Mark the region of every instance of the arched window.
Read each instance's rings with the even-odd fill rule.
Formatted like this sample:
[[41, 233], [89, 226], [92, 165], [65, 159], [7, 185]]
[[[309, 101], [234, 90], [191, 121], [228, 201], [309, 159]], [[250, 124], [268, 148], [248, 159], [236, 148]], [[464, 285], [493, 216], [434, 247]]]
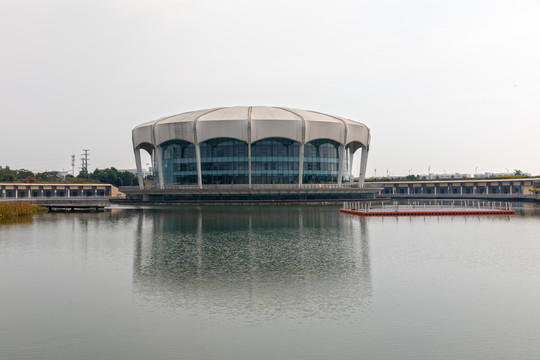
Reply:
[[198, 184], [197, 167], [195, 145], [191, 143], [181, 140], [172, 140], [161, 145], [162, 155], [164, 185], [179, 185]]
[[289, 139], [288, 138], [268, 138], [254, 142], [251, 146], [251, 162], [252, 184], [291, 184], [298, 183], [299, 172], [300, 152], [300, 143]]
[[337, 183], [339, 171], [339, 143], [335, 141], [327, 139], [319, 139], [306, 143], [304, 147], [303, 174], [303, 184], [318, 183]]
[[249, 180], [248, 151], [248, 144], [242, 141], [230, 138], [216, 138], [205, 141], [199, 144], [200, 150], [201, 164], [202, 184], [248, 184]]

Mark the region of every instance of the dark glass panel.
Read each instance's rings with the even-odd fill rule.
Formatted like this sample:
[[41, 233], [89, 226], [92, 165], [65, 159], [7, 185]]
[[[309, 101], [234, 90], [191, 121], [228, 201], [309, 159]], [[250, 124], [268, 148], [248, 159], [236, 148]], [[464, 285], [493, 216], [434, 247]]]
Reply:
[[215, 138], [199, 144], [201, 157], [201, 162], [202, 184], [248, 184], [249, 180], [248, 151], [248, 144], [239, 140], [228, 138]]
[[193, 185], [198, 183], [196, 153], [195, 145], [186, 141], [178, 140], [172, 140], [161, 145], [162, 151], [163, 175], [164, 181], [164, 185]]
[[337, 180], [339, 172], [339, 143], [328, 139], [319, 139], [306, 143], [304, 146], [304, 157], [303, 184], [320, 183], [337, 183]]
[[299, 165], [300, 143], [289, 139], [281, 138], [267, 138], [256, 142], [251, 145], [252, 181], [253, 184], [293, 184], [298, 183], [299, 171]]

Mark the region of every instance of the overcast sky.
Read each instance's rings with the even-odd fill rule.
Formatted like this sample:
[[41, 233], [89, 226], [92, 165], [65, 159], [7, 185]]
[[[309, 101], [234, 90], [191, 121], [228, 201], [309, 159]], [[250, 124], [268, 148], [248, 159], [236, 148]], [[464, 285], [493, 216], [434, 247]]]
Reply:
[[252, 105], [282, 106], [319, 111], [363, 122], [371, 129], [372, 140], [367, 175], [425, 174], [429, 172], [442, 173], [506, 172], [516, 169], [540, 175], [540, 0], [350, 1], [280, 1], [192, 1], [80, 0], [53, 1], [0, 0], [0, 122], [1, 128], [0, 165], [37, 171], [71, 169], [71, 154], [76, 154], [78, 171], [82, 149], [90, 149], [89, 168], [135, 168], [130, 134], [134, 126], [160, 117], [193, 110], [223, 106]]

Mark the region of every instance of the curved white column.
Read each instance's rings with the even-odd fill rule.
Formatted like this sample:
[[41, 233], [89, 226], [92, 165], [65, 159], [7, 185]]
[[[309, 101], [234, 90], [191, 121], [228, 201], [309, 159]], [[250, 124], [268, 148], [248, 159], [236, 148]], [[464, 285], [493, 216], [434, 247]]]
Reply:
[[249, 106], [248, 111], [248, 143], [248, 187], [251, 188], [252, 186], [252, 169], [251, 156], [252, 134], [252, 114], [253, 108]]
[[158, 184], [160, 189], [163, 189], [164, 187], [163, 169], [162, 156], [162, 150], [161, 146], [158, 146], [155, 151], [156, 155], [157, 164], [158, 170], [159, 184]]
[[251, 143], [248, 143], [248, 187], [251, 188], [252, 186], [252, 165], [251, 160], [252, 162], [251, 155]]
[[337, 183], [341, 188], [342, 182], [343, 169], [344, 157], [345, 147], [341, 144], [340, 143], [339, 150], [339, 155], [338, 153], [339, 158], [338, 175], [338, 179]]
[[299, 171], [299, 179], [298, 183], [300, 187], [303, 183], [303, 171], [304, 153], [304, 143], [301, 143], [300, 148], [300, 152]]
[[364, 183], [366, 172], [366, 171], [368, 156], [369, 151], [368, 151], [367, 147], [362, 147], [362, 151], [360, 168], [359, 181], [359, 187], [362, 187]]
[[140, 149], [135, 149], [134, 151], [135, 155], [137, 172], [139, 187], [139, 189], [144, 189], [144, 185], [143, 178], [141, 160]]
[[196, 145], [195, 143], [196, 157], [197, 166], [198, 184], [199, 188], [202, 188], [202, 179], [201, 166], [200, 147], [198, 142]]
[[352, 170], [353, 166], [354, 152], [349, 149], [349, 169], [348, 167], [349, 173], [349, 177], [351, 184], [353, 181], [353, 172]]
[[155, 155], [156, 151], [154, 147], [150, 155], [151, 159], [152, 173], [155, 174], [156, 169], [156, 162]]

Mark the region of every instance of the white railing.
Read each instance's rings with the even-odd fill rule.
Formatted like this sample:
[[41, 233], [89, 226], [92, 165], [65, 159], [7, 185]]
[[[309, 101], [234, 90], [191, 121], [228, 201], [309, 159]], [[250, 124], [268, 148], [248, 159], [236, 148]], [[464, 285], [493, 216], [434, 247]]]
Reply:
[[467, 198], [472, 199], [476, 198], [481, 199], [489, 198], [496, 199], [536, 199], [535, 195], [527, 194], [523, 194], [517, 193], [513, 194], [491, 193], [487, 194], [485, 193], [481, 194], [477, 193], [465, 193], [461, 194], [447, 193], [442, 194], [440, 193], [435, 194], [433, 193], [428, 194], [426, 193], [404, 194], [398, 193], [390, 194], [383, 193], [380, 195], [383, 195], [394, 198], [451, 198], [460, 199]]
[[85, 201], [108, 200], [112, 197], [108, 196], [69, 196], [71, 197], [65, 196], [41, 196], [37, 197], [1, 197], [0, 200], [2, 202], [21, 202], [44, 201], [54, 201], [58, 202], [73, 201], [77, 201], [81, 202]]
[[[162, 187], [158, 185], [146, 185], [143, 190], [223, 190], [261, 190], [270, 189], [274, 190], [285, 189], [356, 189], [360, 188], [373, 189], [382, 189], [382, 185], [374, 184], [345, 183], [347, 184], [335, 184], [254, 184], [250, 185], [246, 184], [221, 184], [193, 185], [166, 185]], [[125, 187], [120, 187], [119, 191], [135, 191], [140, 189], [136, 186], [127, 186]]]
[[369, 212], [373, 210], [377, 211], [384, 210], [409, 210], [420, 209], [424, 210], [428, 209], [432, 210], [437, 209], [455, 209], [466, 210], [470, 209], [487, 210], [512, 210], [512, 202], [479, 200], [427, 200], [425, 201], [412, 201], [405, 203], [400, 203], [396, 201], [389, 203], [365, 201], [351, 201], [343, 203], [343, 209], [350, 210]]

